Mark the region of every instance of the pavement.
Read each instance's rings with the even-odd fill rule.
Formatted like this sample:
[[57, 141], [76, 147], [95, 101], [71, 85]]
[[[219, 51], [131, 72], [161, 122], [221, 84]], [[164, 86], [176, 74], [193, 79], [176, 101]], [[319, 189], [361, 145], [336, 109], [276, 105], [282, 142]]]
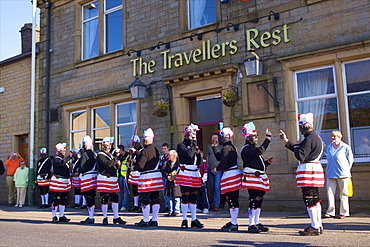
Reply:
[[[248, 221], [246, 209], [239, 212], [239, 231], [234, 233], [225, 233], [218, 230], [229, 221], [229, 211], [225, 209], [207, 214], [197, 214], [199, 219], [204, 225], [204, 229], [180, 229], [182, 218], [181, 214], [175, 217], [165, 217], [164, 213], [160, 214], [158, 218], [159, 227], [141, 228], [134, 227], [134, 223], [139, 222], [143, 216], [139, 213], [120, 212], [120, 217], [128, 223], [124, 226], [112, 224], [112, 213], [109, 209], [109, 225], [104, 227], [101, 223], [103, 218], [101, 210], [97, 209], [95, 215], [96, 221], [94, 225], [82, 225], [78, 222], [87, 218], [87, 210], [67, 208], [65, 214], [71, 221], [67, 223], [51, 224], [51, 209], [39, 209], [35, 206], [25, 206], [21, 208], [9, 207], [5, 205], [0, 205], [0, 231], [2, 236], [7, 236], [6, 240], [1, 236], [0, 246], [17, 246], [21, 245], [30, 246], [102, 246], [100, 238], [104, 239], [105, 245], [132, 246], [253, 246], [261, 245], [266, 246], [326, 246], [370, 246], [370, 212], [353, 213], [350, 217], [342, 219], [329, 218], [323, 220], [324, 234], [313, 237], [301, 237], [296, 232], [306, 227], [310, 222], [307, 212], [303, 211], [295, 212], [262, 212], [260, 220], [263, 225], [269, 227], [270, 231], [266, 233], [256, 234], [247, 233]], [[81, 238], [86, 238], [85, 243], [77, 240]], [[32, 234], [36, 234], [34, 238], [29, 234], [31, 228]], [[41, 243], [40, 241], [39, 235], [44, 235]], [[62, 237], [64, 233], [68, 235], [67, 239]], [[13, 236], [14, 232], [18, 234]]]

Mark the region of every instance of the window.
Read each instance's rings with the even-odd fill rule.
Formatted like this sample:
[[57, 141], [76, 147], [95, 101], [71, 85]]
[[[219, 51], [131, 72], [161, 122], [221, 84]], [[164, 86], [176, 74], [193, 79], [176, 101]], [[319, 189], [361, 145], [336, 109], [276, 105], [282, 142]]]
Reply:
[[343, 64], [344, 82], [346, 84], [348, 111], [348, 117], [351, 139], [351, 144], [355, 157], [360, 158], [370, 158], [370, 81], [370, 60], [363, 60], [361, 61], [351, 62]]
[[117, 145], [124, 145], [126, 149], [127, 148], [131, 147], [132, 143], [131, 144], [132, 135], [134, 134], [136, 123], [136, 103], [134, 102], [127, 102], [129, 103], [117, 104], [116, 107], [116, 135]]
[[104, 137], [111, 136], [110, 133], [110, 109], [109, 105], [104, 107], [96, 108], [92, 109], [92, 136], [94, 143], [94, 150], [101, 150], [101, 144]]
[[87, 135], [86, 134], [86, 127], [87, 121], [86, 116], [86, 112], [84, 109], [83, 111], [79, 111], [73, 112], [70, 113], [70, 141], [71, 139], [70, 147], [78, 149], [83, 146], [82, 145], [82, 138]]
[[[321, 67], [308, 70], [296, 71], [294, 74], [295, 80], [295, 97], [297, 113], [304, 113], [313, 112], [315, 120], [313, 127], [327, 145], [331, 143], [330, 134], [332, 130], [336, 130], [347, 129], [348, 135], [348, 142], [351, 147], [355, 157], [355, 162], [368, 162], [370, 159], [370, 66], [370, 59], [365, 60], [354, 61], [343, 63], [341, 72], [344, 85], [344, 93], [338, 94], [337, 89], [338, 83], [334, 75], [341, 73], [336, 73], [334, 66]], [[345, 116], [346, 122], [340, 122], [340, 115]], [[338, 103], [339, 99], [345, 104], [340, 105]]]
[[217, 123], [221, 121], [222, 121], [222, 105], [221, 100], [220, 101], [221, 96], [218, 92], [218, 94], [209, 95], [200, 97], [192, 98], [190, 100], [190, 107], [191, 121], [198, 124], [204, 124]]
[[189, 29], [193, 29], [202, 26], [216, 22], [216, 0], [188, 0], [188, 21]]
[[[103, 53], [107, 53], [122, 49], [123, 49], [123, 11], [122, 0], [100, 0], [91, 2], [82, 6], [82, 32], [83, 36], [82, 45], [82, 58], [83, 60], [95, 57]], [[99, 50], [101, 42], [104, 42], [104, 51]], [[104, 32], [100, 31], [100, 26], [104, 26]], [[104, 4], [104, 8], [98, 7]], [[99, 11], [103, 8], [103, 12]], [[105, 18], [101, 19], [102, 15]], [[104, 25], [102, 21], [102, 20], [104, 20]]]

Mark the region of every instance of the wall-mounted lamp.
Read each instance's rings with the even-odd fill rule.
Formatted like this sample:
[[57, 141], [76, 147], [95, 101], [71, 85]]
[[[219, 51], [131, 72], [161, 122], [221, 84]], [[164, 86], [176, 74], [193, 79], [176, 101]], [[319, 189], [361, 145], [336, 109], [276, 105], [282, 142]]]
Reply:
[[90, 3], [84, 6], [88, 9], [91, 10], [92, 10], [96, 8], [95, 4], [94, 3]]
[[229, 2], [229, 0], [220, 0], [221, 3], [225, 3]]
[[250, 50], [251, 54], [244, 59], [243, 62], [238, 64], [240, 70], [244, 78], [245, 77], [249, 76], [252, 77], [257, 76], [261, 76], [263, 73], [263, 63], [260, 59], [260, 57], [253, 51], [255, 50]]
[[270, 11], [268, 17], [269, 22], [271, 20], [271, 16], [275, 16], [274, 17], [275, 20], [279, 20], [280, 18], [280, 14], [278, 13], [276, 13], [272, 11]]
[[140, 80], [138, 74], [135, 78], [135, 79], [129, 86], [130, 91], [131, 95], [131, 98], [135, 100], [136, 99], [143, 99], [145, 98], [145, 94], [148, 88], [148, 86]]

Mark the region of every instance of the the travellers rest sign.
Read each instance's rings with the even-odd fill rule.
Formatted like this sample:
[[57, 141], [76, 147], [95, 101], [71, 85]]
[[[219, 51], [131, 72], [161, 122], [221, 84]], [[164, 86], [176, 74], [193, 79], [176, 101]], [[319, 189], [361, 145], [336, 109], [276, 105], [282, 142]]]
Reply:
[[[232, 55], [238, 52], [237, 40], [233, 40], [217, 44], [212, 45], [210, 40], [206, 40], [201, 43], [200, 48], [187, 52], [172, 54], [170, 49], [164, 51], [160, 53], [163, 59], [163, 70], [180, 67], [188, 65], [192, 62], [197, 63], [212, 59], [217, 59], [228, 54]], [[290, 40], [288, 36], [288, 31], [289, 27], [285, 24], [283, 25], [281, 30], [277, 29], [271, 32], [265, 32], [261, 33], [256, 29], [250, 29], [246, 30], [246, 50], [250, 50], [252, 49], [256, 50], [262, 47], [268, 47], [271, 45], [278, 45], [282, 41], [287, 44]], [[131, 60], [133, 67], [133, 77], [137, 74], [140, 75], [155, 72], [156, 60], [151, 60], [148, 62], [143, 61], [142, 57]]]

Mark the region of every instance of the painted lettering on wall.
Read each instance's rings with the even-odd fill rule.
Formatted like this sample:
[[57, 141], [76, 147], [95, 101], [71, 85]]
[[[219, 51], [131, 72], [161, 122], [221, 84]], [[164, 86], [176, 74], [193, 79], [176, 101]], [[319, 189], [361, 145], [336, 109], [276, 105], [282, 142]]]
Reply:
[[[221, 43], [222, 44], [212, 44], [210, 40], [203, 40], [199, 48], [185, 52], [172, 54], [170, 49], [160, 52], [163, 59], [163, 70], [185, 66], [194, 63], [200, 63], [207, 60], [216, 59], [223, 57], [229, 54], [232, 55], [237, 53], [238, 49], [237, 44], [237, 40], [233, 40]], [[288, 36], [288, 31], [289, 27], [285, 24], [283, 25], [281, 30], [277, 29], [271, 32], [265, 32], [261, 33], [256, 29], [250, 29], [246, 30], [246, 46], [247, 50], [256, 50], [262, 47], [266, 48], [272, 45], [277, 45], [282, 42], [288, 43], [290, 40]], [[150, 60], [149, 62], [143, 61], [143, 57], [139, 57], [130, 61], [133, 65], [133, 76], [151, 73], [155, 73], [156, 60]]]

